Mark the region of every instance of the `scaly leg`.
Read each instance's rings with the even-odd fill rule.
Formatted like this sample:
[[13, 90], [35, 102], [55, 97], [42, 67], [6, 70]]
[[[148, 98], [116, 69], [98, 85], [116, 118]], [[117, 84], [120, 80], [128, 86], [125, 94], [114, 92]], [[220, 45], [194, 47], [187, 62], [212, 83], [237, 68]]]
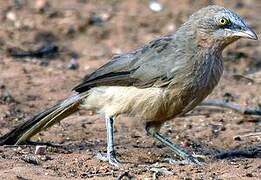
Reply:
[[155, 127], [148, 123], [146, 126], [146, 129], [147, 133], [153, 137], [161, 142], [168, 147], [176, 154], [184, 159], [189, 161], [190, 162], [200, 165], [201, 163], [195, 158], [190, 154], [177, 145], [172, 142], [167, 138], [162, 135], [158, 132], [159, 130], [159, 128], [157, 127]]
[[109, 163], [115, 166], [119, 166], [120, 164], [116, 157], [115, 151], [114, 148], [114, 140], [113, 127], [114, 117], [107, 117], [107, 116], [105, 117], [106, 121], [107, 138], [107, 152], [105, 156], [105, 157], [101, 154], [98, 155], [98, 158], [102, 160], [109, 161]]

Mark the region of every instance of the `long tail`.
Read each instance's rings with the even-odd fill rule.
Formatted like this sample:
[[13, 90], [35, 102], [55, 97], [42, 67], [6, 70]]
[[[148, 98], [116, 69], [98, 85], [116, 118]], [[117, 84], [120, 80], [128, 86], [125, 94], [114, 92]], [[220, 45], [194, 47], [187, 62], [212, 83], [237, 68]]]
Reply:
[[73, 113], [77, 111], [79, 106], [82, 99], [88, 96], [88, 92], [87, 92], [79, 94], [75, 94], [64, 100], [49, 108], [44, 111], [37, 114], [35, 116], [21, 124], [8, 133], [0, 137], [0, 145], [14, 145], [23, 144], [27, 141], [33, 136], [39, 132], [46, 129], [59, 122], [66, 117]]

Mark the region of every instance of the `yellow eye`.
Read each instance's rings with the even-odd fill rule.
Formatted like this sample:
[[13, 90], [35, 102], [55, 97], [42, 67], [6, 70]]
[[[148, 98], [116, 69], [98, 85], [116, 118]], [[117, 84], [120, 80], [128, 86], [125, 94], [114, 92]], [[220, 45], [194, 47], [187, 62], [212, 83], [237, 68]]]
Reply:
[[229, 24], [231, 22], [229, 20], [223, 17], [219, 19], [219, 24], [223, 26]]

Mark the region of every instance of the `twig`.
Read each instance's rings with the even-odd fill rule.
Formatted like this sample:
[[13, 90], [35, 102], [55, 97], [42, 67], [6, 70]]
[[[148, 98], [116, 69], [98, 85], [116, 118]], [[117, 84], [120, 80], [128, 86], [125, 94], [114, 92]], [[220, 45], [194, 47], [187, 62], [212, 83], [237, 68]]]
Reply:
[[249, 133], [241, 135], [237, 135], [233, 138], [236, 139], [240, 139], [244, 137], [257, 136], [257, 137], [260, 136], [261, 138], [261, 132], [252, 132], [250, 133]]
[[31, 145], [44, 145], [50, 147], [57, 147], [55, 148], [63, 147], [63, 146], [58, 144], [54, 144], [50, 142], [40, 142], [28, 140], [27, 139], [26, 144]]
[[92, 178], [96, 176], [101, 177], [109, 176], [113, 175], [113, 172], [107, 172], [101, 173], [103, 172], [99, 173], [96, 173], [89, 172], [81, 174], [81, 176], [89, 178]]
[[28, 57], [41, 58], [53, 56], [57, 54], [59, 50], [57, 45], [52, 44], [46, 44], [35, 50], [31, 50], [25, 51], [15, 48], [9, 48], [8, 51], [9, 55], [13, 57], [20, 58]]
[[253, 147], [241, 149], [237, 149], [229, 150], [228, 151], [222, 152], [214, 156], [218, 159], [234, 158], [237, 157], [244, 157], [249, 158], [260, 157], [261, 149], [261, 147], [259, 146], [255, 147]]
[[251, 132], [253, 133], [249, 133], [242, 135], [239, 136], [243, 137], [256, 136], [261, 136], [261, 132]]
[[202, 106], [215, 106], [225, 108], [231, 109], [237, 112], [247, 115], [261, 115], [261, 107], [259, 106], [249, 106], [243, 107], [236, 103], [232, 102], [228, 102], [224, 100], [216, 99], [209, 99], [204, 101], [199, 105]]

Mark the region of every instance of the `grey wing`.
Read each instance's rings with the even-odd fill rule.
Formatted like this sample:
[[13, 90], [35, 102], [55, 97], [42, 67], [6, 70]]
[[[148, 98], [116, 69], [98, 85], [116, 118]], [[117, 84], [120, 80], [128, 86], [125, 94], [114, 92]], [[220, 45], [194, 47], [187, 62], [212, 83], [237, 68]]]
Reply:
[[159, 87], [164, 86], [168, 84], [170, 78], [168, 72], [170, 72], [171, 66], [171, 61], [173, 60], [172, 45], [173, 37], [169, 36], [164, 36], [166, 37], [161, 37], [152, 41], [147, 45], [132, 52], [120, 55], [114, 56], [111, 61], [110, 61], [104, 65], [88, 76], [86, 76], [80, 84], [73, 89], [78, 92], [83, 92], [93, 87], [102, 86], [133, 86], [141, 88], [150, 87], [154, 86]]

